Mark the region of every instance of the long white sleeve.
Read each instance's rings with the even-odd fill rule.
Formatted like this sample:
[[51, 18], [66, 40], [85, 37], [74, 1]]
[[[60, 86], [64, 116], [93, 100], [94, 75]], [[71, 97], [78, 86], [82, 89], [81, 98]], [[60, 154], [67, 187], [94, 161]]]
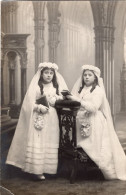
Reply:
[[87, 111], [92, 112], [97, 112], [95, 111], [99, 110], [100, 107], [102, 103], [103, 99], [103, 94], [102, 90], [98, 87], [95, 89], [94, 90], [90, 95], [90, 98], [85, 98], [83, 97], [81, 101], [81, 106], [84, 107]]

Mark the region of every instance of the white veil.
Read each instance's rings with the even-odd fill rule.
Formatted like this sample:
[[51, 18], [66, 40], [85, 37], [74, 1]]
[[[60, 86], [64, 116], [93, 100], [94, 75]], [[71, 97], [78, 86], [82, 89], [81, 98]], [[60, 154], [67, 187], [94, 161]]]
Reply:
[[[114, 163], [116, 171], [117, 177], [118, 178], [122, 180], [126, 180], [126, 156], [120, 143], [114, 128], [112, 119], [110, 107], [108, 101], [106, 97], [106, 95], [104, 87], [103, 80], [100, 76], [100, 69], [92, 65], [83, 65], [82, 68], [82, 74], [84, 70], [89, 69], [87, 70], [92, 70], [97, 77], [98, 79], [98, 84], [103, 91], [104, 95], [104, 96], [101, 108], [103, 109], [101, 110], [106, 118], [109, 130], [110, 141], [113, 153]], [[76, 96], [79, 96], [78, 92], [82, 84], [82, 75], [76, 82], [72, 90], [72, 94]]]
[[[30, 130], [31, 127], [32, 129], [32, 123], [33, 119], [32, 117], [33, 111], [33, 107], [36, 100], [36, 94], [38, 87], [38, 82], [40, 77], [41, 71], [44, 67], [52, 68], [55, 70], [58, 86], [59, 84], [59, 92], [60, 92], [64, 89], [68, 89], [64, 79], [63, 78], [60, 73], [57, 72], [58, 68], [58, 67], [56, 64], [48, 62], [44, 62], [39, 64], [38, 70], [32, 79], [23, 101], [17, 126], [15, 132], [14, 138], [13, 138], [11, 146], [8, 154], [6, 163], [14, 165], [23, 169], [24, 167], [25, 159], [25, 155], [27, 142], [28, 136], [27, 136]], [[19, 156], [19, 152], [20, 150], [20, 154]]]

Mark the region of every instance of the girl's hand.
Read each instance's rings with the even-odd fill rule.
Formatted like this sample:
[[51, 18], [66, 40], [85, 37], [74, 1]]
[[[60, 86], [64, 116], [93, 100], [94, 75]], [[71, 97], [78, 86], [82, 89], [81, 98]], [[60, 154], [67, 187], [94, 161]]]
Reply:
[[34, 106], [33, 110], [39, 112], [43, 113], [43, 114], [47, 113], [48, 109], [46, 106], [40, 104], [38, 105], [39, 104], [34, 104]]
[[67, 95], [67, 97], [66, 95], [67, 99], [80, 102], [80, 98], [77, 97], [73, 95]]
[[66, 98], [70, 100], [73, 100], [74, 99], [73, 95], [66, 95]]
[[49, 104], [52, 106], [54, 106], [57, 99], [55, 96], [51, 97], [49, 100]]
[[60, 95], [56, 95], [56, 100], [63, 100], [64, 96]]
[[38, 111], [44, 114], [46, 114], [47, 113], [49, 108], [40, 104], [39, 106], [38, 104]]

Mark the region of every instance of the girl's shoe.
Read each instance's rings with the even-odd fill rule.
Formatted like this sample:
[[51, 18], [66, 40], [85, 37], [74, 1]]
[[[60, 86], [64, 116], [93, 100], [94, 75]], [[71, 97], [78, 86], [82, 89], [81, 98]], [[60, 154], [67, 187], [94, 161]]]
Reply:
[[40, 181], [45, 180], [45, 176], [43, 175], [35, 175], [33, 178], [34, 181]]
[[45, 176], [43, 175], [37, 175], [38, 179], [43, 180], [45, 180]]

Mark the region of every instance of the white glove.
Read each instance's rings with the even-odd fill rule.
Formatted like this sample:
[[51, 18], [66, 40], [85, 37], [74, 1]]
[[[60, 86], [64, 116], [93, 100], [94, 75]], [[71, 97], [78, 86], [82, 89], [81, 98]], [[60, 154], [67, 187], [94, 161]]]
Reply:
[[64, 96], [60, 95], [56, 95], [56, 100], [63, 100]]
[[48, 107], [47, 107], [43, 105], [39, 104], [38, 107], [38, 112], [40, 112], [44, 114], [46, 114], [48, 111]]
[[32, 110], [39, 112], [43, 113], [43, 114], [47, 113], [48, 109], [46, 106], [39, 104], [34, 104], [34, 109]]
[[51, 97], [49, 100], [49, 104], [52, 106], [54, 106], [57, 99], [55, 96]]
[[80, 98], [77, 97], [73, 95], [67, 95], [67, 97], [66, 95], [67, 99], [80, 102]]

